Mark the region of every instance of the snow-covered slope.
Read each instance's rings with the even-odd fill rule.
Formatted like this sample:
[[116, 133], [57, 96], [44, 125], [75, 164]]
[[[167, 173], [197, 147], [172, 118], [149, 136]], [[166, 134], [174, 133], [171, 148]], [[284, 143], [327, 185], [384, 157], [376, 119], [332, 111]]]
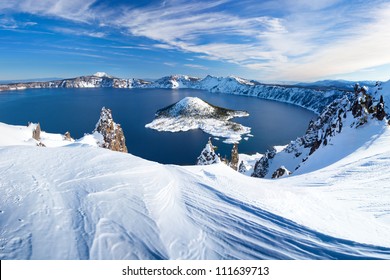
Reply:
[[377, 82], [375, 86], [371, 88], [369, 88], [369, 92], [378, 100], [379, 100], [381, 95], [382, 95], [384, 99], [385, 110], [388, 114], [390, 111], [390, 80], [386, 82]]
[[383, 110], [383, 102], [369, 94], [364, 87], [357, 86], [354, 95], [350, 98], [346, 95], [342, 98], [334, 101], [326, 107], [316, 120], [310, 122], [306, 134], [298, 138], [282, 149], [269, 151], [256, 163], [252, 176], [256, 177], [267, 178], [275, 178], [278, 168], [287, 169], [287, 174], [302, 174], [325, 167], [343, 158], [358, 149], [374, 135], [380, 134], [382, 130], [387, 129], [388, 123], [385, 118], [386, 114]]
[[35, 145], [23, 145], [32, 141], [28, 136], [32, 130], [0, 124], [0, 259], [264, 259], [288, 259], [379, 258], [390, 259], [390, 186], [390, 146], [390, 129], [386, 126], [376, 125], [362, 126], [356, 136], [366, 136], [351, 144], [350, 153], [324, 167], [313, 172], [277, 180], [258, 179], [242, 175], [224, 164], [184, 167], [156, 164], [128, 154], [115, 152], [75, 142], [61, 147], [39, 147]]

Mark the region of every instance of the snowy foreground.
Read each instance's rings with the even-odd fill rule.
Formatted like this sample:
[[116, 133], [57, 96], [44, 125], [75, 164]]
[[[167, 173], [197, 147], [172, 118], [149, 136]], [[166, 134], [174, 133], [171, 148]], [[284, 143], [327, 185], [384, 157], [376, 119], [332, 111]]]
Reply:
[[[61, 135], [42, 133], [41, 140], [47, 147], [38, 147], [31, 137], [31, 127], [13, 126], [0, 124], [0, 259], [289, 259], [338, 259], [373, 258], [390, 259], [390, 127], [378, 123], [356, 129], [356, 135], [347, 135], [364, 140], [349, 142], [348, 152], [320, 169], [312, 168], [311, 172], [276, 180], [253, 178], [241, 174], [222, 164], [184, 167], [154, 163], [125, 153], [114, 152], [96, 147], [93, 136], [86, 136], [82, 141], [64, 141]], [[329, 158], [337, 147], [329, 145], [323, 148]]]

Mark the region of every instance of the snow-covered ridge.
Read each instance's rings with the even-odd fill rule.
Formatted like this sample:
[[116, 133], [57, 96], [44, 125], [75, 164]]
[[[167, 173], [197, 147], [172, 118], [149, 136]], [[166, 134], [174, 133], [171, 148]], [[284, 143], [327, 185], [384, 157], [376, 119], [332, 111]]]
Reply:
[[[287, 170], [289, 174], [301, 174], [325, 167], [351, 153], [355, 150], [359, 148], [362, 143], [361, 140], [366, 141], [374, 134], [380, 133], [389, 127], [383, 102], [383, 96], [378, 98], [368, 93], [366, 87], [361, 87], [357, 85], [353, 96], [349, 97], [346, 95], [342, 98], [334, 101], [326, 107], [316, 120], [310, 122], [305, 134], [293, 141], [283, 149], [278, 151], [274, 150], [269, 151], [256, 163], [252, 176], [264, 178], [275, 178], [278, 169]], [[361, 134], [362, 127], [366, 127], [363, 134]]]
[[329, 104], [334, 100], [343, 96], [346, 92], [345, 90], [333, 89], [314, 89], [310, 87], [299, 86], [269, 85], [232, 76], [226, 77], [219, 77], [207, 76], [203, 79], [184, 75], [177, 75], [167, 76], [151, 82], [139, 79], [122, 79], [113, 77], [103, 72], [99, 72], [91, 76], [83, 76], [71, 79], [67, 79], [56, 81], [44, 82], [21, 83], [5, 85], [0, 85], [0, 91], [5, 90], [12, 90], [32, 88], [55, 88], [64, 87], [68, 88], [103, 87], [126, 88], [169, 88], [173, 89], [186, 88], [206, 90], [212, 92], [243, 95], [284, 102], [300, 106], [313, 111], [319, 113]]
[[223, 142], [230, 143], [235, 143], [241, 140], [241, 135], [250, 133], [250, 128], [228, 120], [232, 119], [230, 118], [248, 116], [249, 114], [244, 111], [237, 111], [219, 107], [210, 104], [196, 97], [186, 97], [181, 100], [167, 107], [157, 111], [155, 119], [144, 127], [155, 129], [159, 131], [168, 131], [173, 132], [186, 131], [194, 129], [201, 129], [205, 132], [217, 137], [222, 137], [227, 139]]

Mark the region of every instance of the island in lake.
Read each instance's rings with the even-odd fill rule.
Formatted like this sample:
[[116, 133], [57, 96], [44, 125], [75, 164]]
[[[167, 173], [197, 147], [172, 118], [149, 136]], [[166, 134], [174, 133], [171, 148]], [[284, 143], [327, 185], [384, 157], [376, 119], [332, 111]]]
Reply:
[[166, 131], [175, 132], [186, 131], [194, 129], [200, 129], [207, 133], [217, 137], [227, 138], [223, 141], [226, 143], [236, 143], [240, 141], [243, 134], [249, 134], [251, 128], [229, 120], [236, 117], [244, 117], [249, 116], [248, 112], [228, 109], [212, 105], [196, 97], [186, 97], [181, 100], [171, 105], [157, 111], [155, 118], [151, 123], [145, 125], [145, 127], [161, 131]]

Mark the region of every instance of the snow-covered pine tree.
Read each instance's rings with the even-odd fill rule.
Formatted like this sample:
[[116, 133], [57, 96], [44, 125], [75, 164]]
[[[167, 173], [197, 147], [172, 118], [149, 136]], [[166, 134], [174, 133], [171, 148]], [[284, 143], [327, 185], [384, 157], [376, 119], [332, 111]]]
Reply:
[[205, 147], [202, 151], [200, 155], [197, 159], [197, 165], [208, 165], [221, 162], [221, 160], [217, 154], [215, 153], [215, 149], [216, 147], [212, 145], [211, 138], [209, 138], [208, 142]]
[[384, 102], [382, 94], [380, 97], [380, 101], [379, 102], [376, 106], [376, 110], [375, 117], [379, 120], [381, 121], [382, 120], [386, 117], [386, 113], [384, 109]]
[[247, 169], [243, 161], [242, 160], [239, 166], [238, 172], [242, 173], [242, 174], [246, 173]]

